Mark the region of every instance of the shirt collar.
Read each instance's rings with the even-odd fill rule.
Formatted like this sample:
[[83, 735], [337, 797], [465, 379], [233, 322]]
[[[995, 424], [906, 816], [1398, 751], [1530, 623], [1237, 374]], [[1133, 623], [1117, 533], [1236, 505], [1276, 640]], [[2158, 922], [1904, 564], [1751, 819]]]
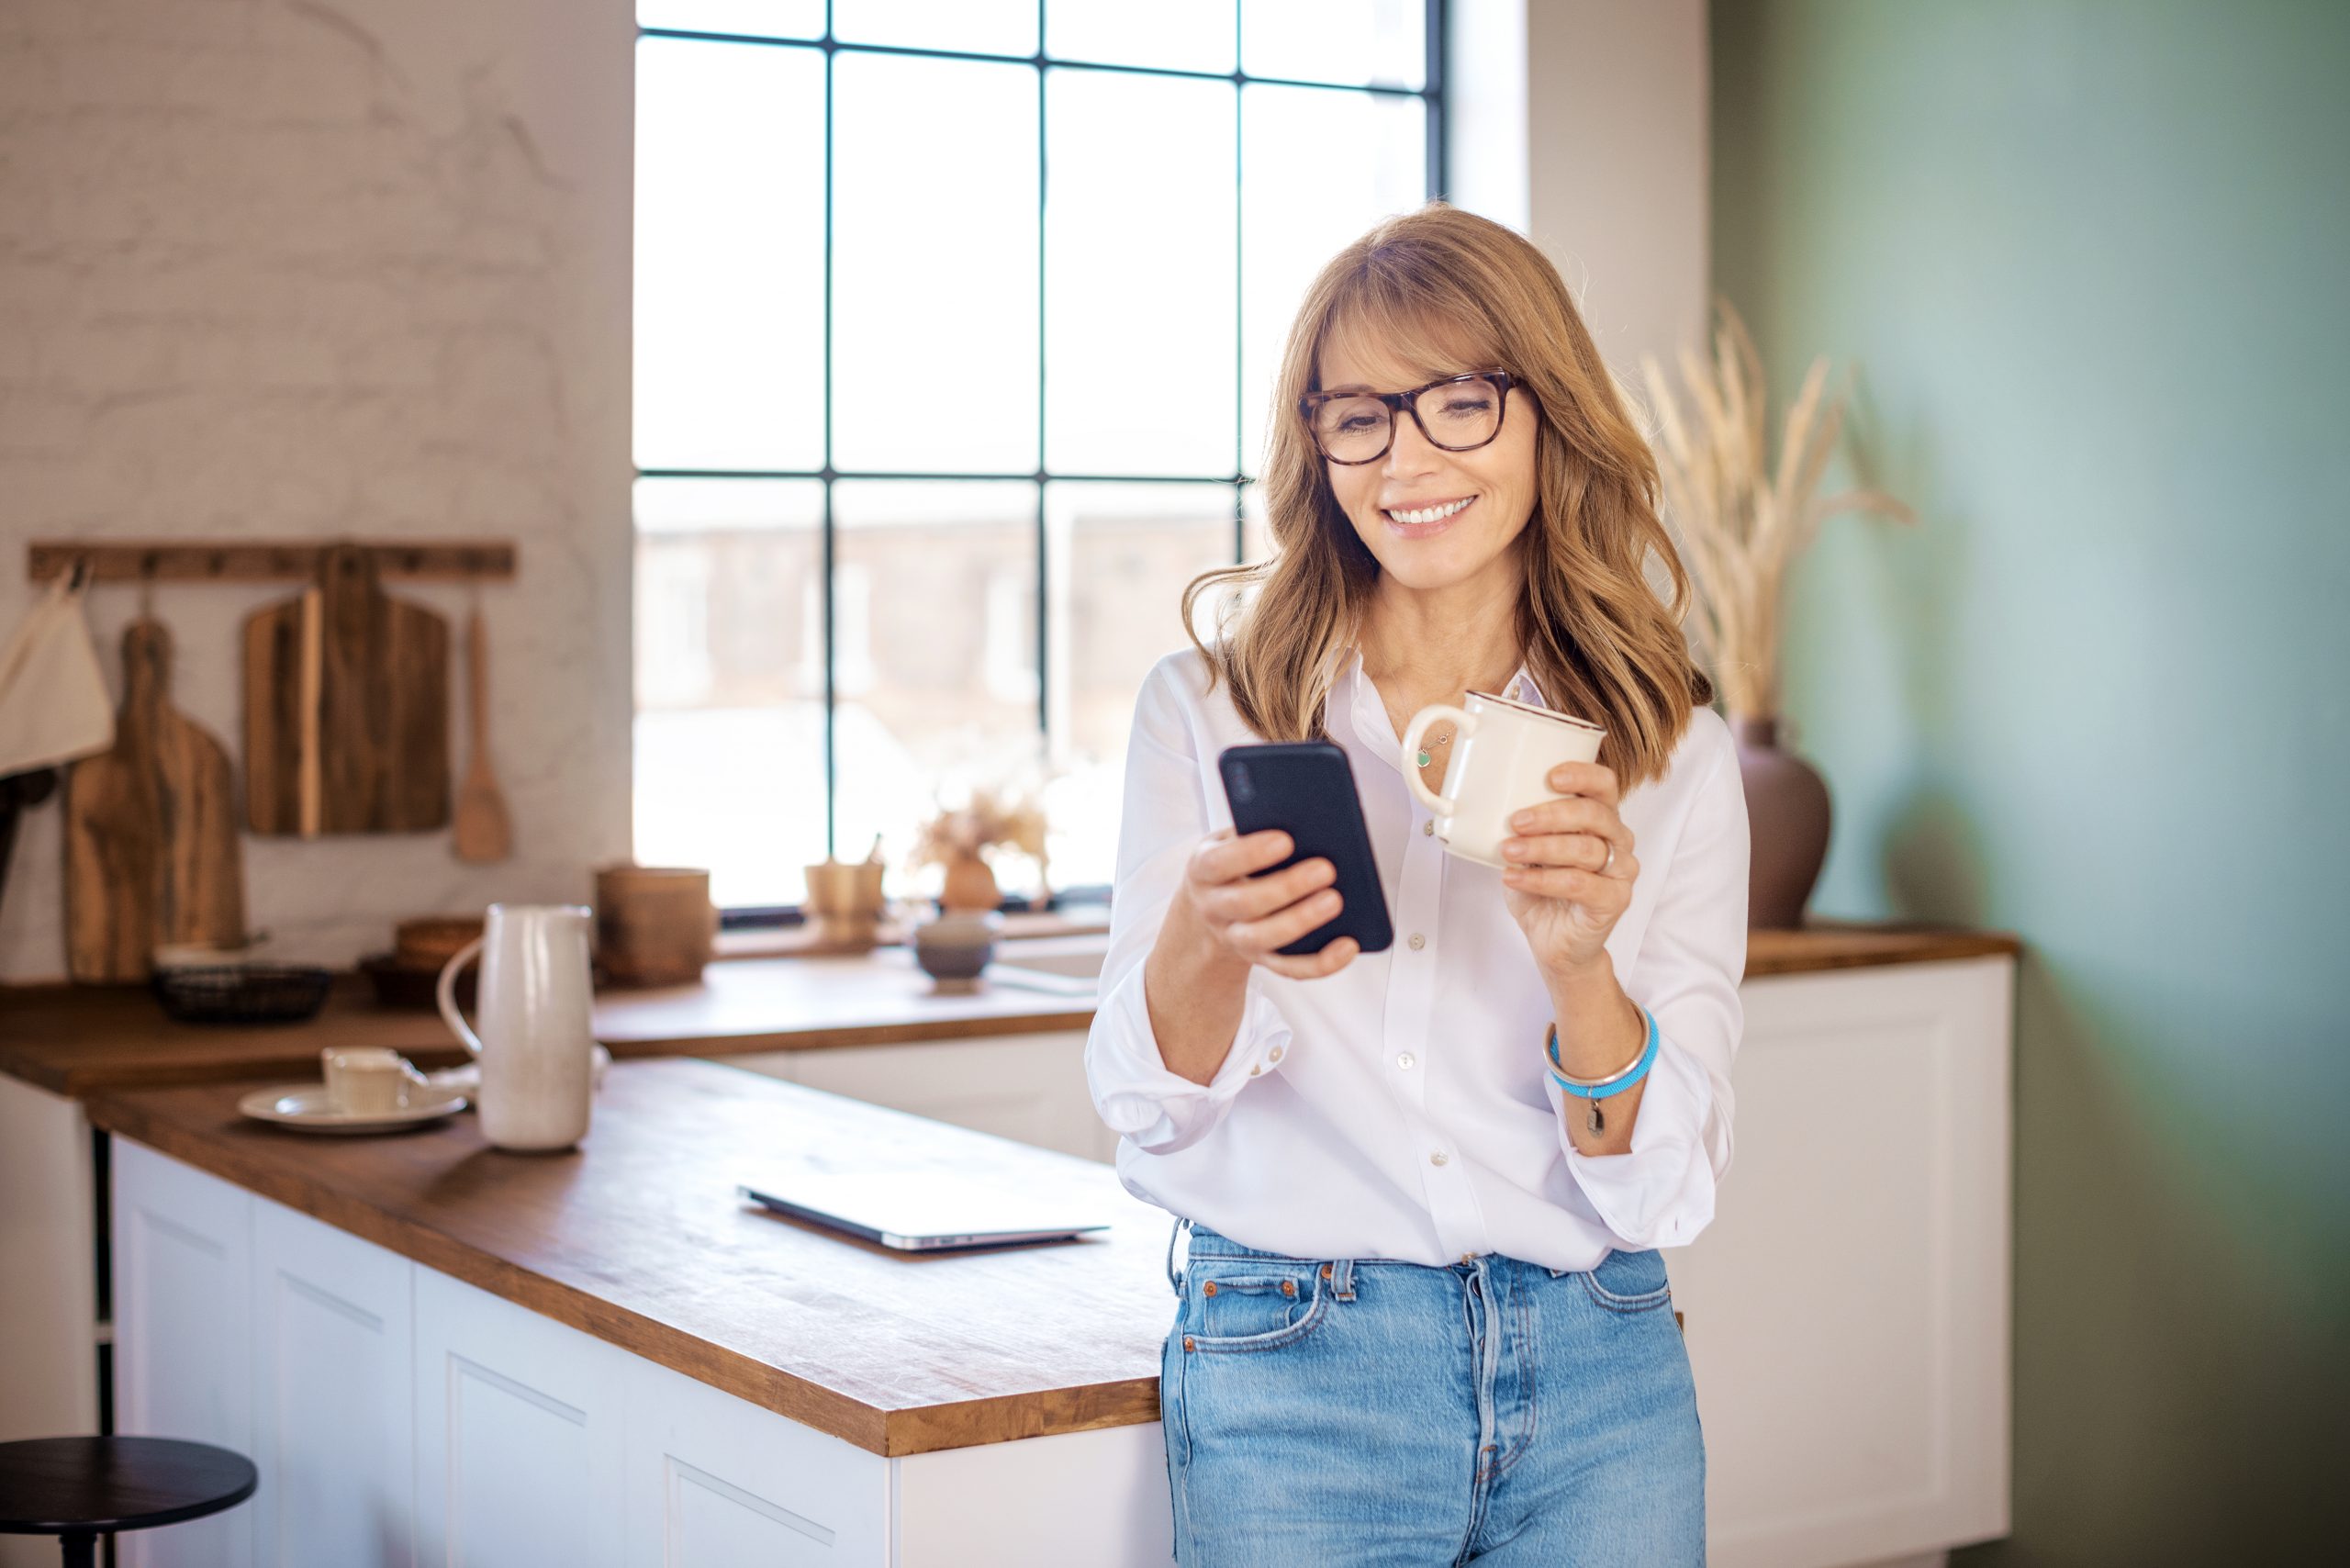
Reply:
[[[1372, 682], [1363, 672], [1362, 655], [1359, 644], [1348, 650], [1346, 666], [1333, 696], [1345, 706], [1359, 743], [1401, 775], [1400, 737], [1396, 734]], [[1503, 695], [1538, 707], [1549, 707], [1524, 662], [1503, 689]]]

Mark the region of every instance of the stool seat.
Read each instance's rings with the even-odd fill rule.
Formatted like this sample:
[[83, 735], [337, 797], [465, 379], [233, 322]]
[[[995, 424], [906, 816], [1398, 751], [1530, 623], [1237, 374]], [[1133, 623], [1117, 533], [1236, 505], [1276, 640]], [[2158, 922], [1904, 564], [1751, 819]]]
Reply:
[[134, 1436], [73, 1436], [0, 1442], [0, 1533], [54, 1535], [88, 1540], [96, 1535], [145, 1529], [194, 1519], [233, 1506], [254, 1494], [259, 1473], [250, 1459], [227, 1449], [189, 1440]]

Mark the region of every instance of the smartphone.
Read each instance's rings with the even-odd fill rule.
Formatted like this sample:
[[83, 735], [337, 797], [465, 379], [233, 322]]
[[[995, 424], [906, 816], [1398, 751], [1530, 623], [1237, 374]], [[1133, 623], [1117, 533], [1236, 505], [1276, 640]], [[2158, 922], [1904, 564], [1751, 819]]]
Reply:
[[1336, 869], [1333, 887], [1343, 902], [1337, 917], [1277, 951], [1292, 956], [1314, 954], [1340, 936], [1352, 936], [1362, 952], [1383, 951], [1393, 943], [1390, 917], [1349, 763], [1341, 746], [1330, 742], [1236, 745], [1219, 753], [1219, 767], [1236, 831], [1241, 834], [1276, 828], [1292, 835], [1293, 853], [1278, 864], [1251, 875], [1267, 876], [1310, 857], [1326, 857]]

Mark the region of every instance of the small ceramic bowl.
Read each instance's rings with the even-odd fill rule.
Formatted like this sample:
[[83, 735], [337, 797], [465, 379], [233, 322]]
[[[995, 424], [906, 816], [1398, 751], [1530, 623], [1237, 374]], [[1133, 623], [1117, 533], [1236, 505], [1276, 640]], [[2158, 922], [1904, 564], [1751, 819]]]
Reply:
[[966, 992], [977, 990], [979, 976], [993, 955], [996, 937], [1003, 921], [1000, 912], [944, 914], [917, 924], [912, 934], [916, 962], [935, 981], [935, 990], [942, 992]]

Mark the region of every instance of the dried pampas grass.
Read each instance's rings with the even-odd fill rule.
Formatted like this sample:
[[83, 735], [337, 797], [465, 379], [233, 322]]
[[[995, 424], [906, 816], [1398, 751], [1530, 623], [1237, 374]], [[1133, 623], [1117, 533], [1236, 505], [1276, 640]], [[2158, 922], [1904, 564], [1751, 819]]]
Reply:
[[1840, 512], [1871, 513], [1912, 525], [1918, 521], [1909, 507], [1885, 492], [1860, 487], [1820, 498], [1816, 493], [1841, 431], [1846, 394], [1830, 391], [1828, 357], [1816, 358], [1783, 422], [1774, 472], [1766, 436], [1766, 387], [1757, 350], [1743, 322], [1726, 300], [1720, 301], [1711, 362], [1686, 349], [1679, 362], [1695, 415], [1687, 418], [1653, 357], [1644, 360], [1645, 378], [1659, 428], [1656, 450], [1666, 514], [1683, 542], [1684, 561], [1693, 580], [1701, 639], [1731, 715], [1756, 719], [1776, 717], [1782, 600], [1786, 568], [1811, 541], [1822, 519]]

